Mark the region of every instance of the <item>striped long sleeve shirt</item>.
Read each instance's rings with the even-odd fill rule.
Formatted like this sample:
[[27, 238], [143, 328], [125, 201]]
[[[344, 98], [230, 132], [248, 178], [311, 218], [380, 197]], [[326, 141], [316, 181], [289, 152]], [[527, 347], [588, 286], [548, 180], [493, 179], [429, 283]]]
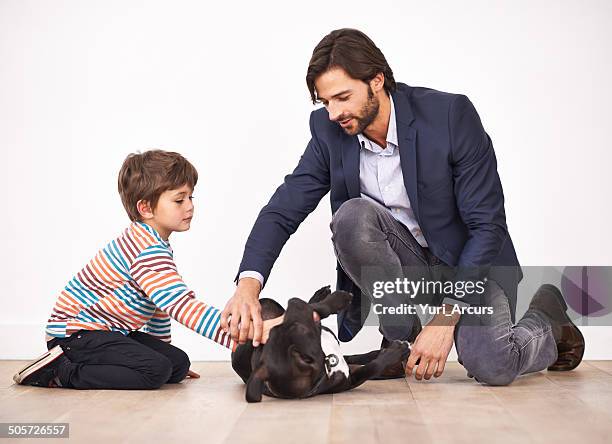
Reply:
[[67, 337], [80, 329], [116, 331], [126, 334], [139, 329], [167, 342], [171, 340], [170, 317], [198, 333], [232, 350], [237, 346], [220, 328], [220, 310], [197, 299], [194, 294], [183, 281], [174, 262], [172, 247], [150, 226], [141, 222], [133, 222], [121, 235], [99, 251], [93, 259], [70, 280], [58, 297], [46, 327], [47, 339]]

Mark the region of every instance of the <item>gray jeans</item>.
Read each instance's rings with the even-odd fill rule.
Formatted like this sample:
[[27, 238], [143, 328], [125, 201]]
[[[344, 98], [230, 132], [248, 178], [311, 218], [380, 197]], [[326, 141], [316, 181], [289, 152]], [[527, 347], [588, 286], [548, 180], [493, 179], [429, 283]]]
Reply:
[[[444, 280], [452, 268], [442, 262], [429, 251], [418, 243], [407, 228], [393, 218], [386, 208], [368, 199], [356, 198], [345, 202], [336, 212], [331, 222], [332, 240], [338, 261], [345, 272], [362, 291], [364, 304], [376, 303], [385, 307], [397, 307], [407, 304], [423, 304], [440, 305], [442, 297], [435, 295], [428, 300], [412, 299], [405, 294], [390, 292], [378, 298], [374, 294], [374, 281], [394, 281], [398, 278], [406, 278], [415, 281], [422, 279]], [[512, 324], [508, 300], [502, 289], [493, 281], [488, 280], [481, 301], [483, 307], [492, 307], [492, 313], [480, 314], [463, 314], [455, 329], [455, 343], [459, 361], [466, 369], [469, 376], [480, 382], [492, 385], [507, 385], [520, 375], [545, 369], [557, 360], [557, 349], [549, 321], [537, 312], [528, 310], [516, 325]], [[385, 313], [378, 315], [379, 329], [386, 339], [413, 340], [421, 329], [420, 320], [415, 314], [396, 315]], [[373, 273], [366, 270], [378, 270]]]

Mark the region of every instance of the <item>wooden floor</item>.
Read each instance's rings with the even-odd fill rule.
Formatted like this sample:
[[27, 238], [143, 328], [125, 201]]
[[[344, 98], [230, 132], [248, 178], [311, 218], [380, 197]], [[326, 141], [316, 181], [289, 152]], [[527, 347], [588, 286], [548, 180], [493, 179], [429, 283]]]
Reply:
[[247, 404], [244, 400], [244, 386], [226, 362], [195, 362], [192, 367], [203, 376], [198, 380], [189, 380], [154, 391], [83, 391], [14, 386], [11, 379], [13, 372], [23, 364], [18, 361], [0, 361], [0, 422], [70, 422], [70, 441], [92, 443], [144, 442], [167, 443], [266, 443], [277, 444], [294, 442], [323, 443], [391, 443], [506, 442], [577, 443], [612, 442], [612, 361], [588, 361], [570, 373], [543, 372], [522, 377], [506, 388], [482, 386], [467, 377], [463, 368], [458, 363], [448, 363], [443, 378], [426, 382], [410, 380], [370, 381], [354, 391], [293, 401], [265, 398], [260, 404]]

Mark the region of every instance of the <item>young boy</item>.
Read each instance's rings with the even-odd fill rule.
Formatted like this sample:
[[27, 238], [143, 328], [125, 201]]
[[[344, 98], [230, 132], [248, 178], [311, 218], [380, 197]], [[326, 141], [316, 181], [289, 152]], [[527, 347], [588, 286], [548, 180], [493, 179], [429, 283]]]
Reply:
[[132, 222], [122, 235], [109, 243], [69, 282], [58, 297], [46, 327], [48, 352], [28, 365], [13, 377], [16, 383], [44, 387], [67, 387], [79, 389], [155, 389], [166, 383], [178, 383], [188, 375], [190, 362], [185, 352], [170, 344], [170, 317], [196, 332], [232, 350], [237, 346], [220, 327], [220, 310], [198, 300], [182, 280], [173, 261], [173, 252], [168, 240], [171, 233], [189, 230], [193, 214], [192, 193], [198, 178], [196, 168], [178, 153], [153, 150], [127, 156], [119, 172], [118, 187], [122, 202]]

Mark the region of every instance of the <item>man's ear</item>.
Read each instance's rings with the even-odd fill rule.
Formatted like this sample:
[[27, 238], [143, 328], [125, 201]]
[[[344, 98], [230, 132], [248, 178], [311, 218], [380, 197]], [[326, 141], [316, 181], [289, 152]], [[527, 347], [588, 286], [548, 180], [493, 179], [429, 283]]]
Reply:
[[136, 207], [139, 213], [143, 219], [148, 219], [154, 216], [149, 201], [140, 199], [142, 200], [137, 201]]
[[256, 402], [261, 402], [264, 384], [268, 377], [268, 372], [267, 368], [262, 361], [257, 368], [251, 375], [247, 382], [246, 393], [246, 398], [247, 402], [251, 403]]
[[383, 89], [384, 85], [385, 79], [384, 73], [380, 72], [379, 72], [370, 80], [369, 85], [373, 92], [376, 93], [382, 89]]

